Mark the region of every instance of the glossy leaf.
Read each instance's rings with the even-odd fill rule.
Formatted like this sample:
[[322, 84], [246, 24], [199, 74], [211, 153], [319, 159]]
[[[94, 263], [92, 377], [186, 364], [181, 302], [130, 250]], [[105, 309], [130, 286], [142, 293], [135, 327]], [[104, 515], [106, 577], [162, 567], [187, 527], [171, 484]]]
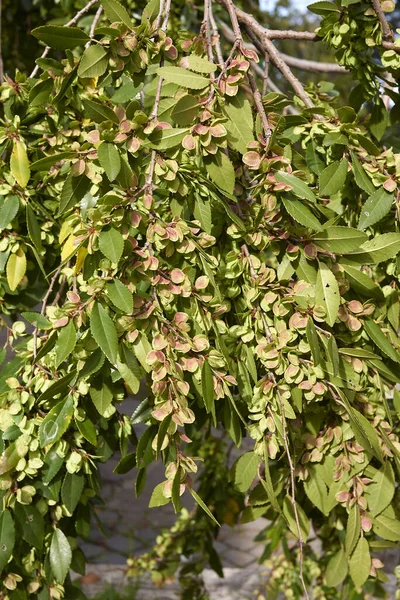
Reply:
[[10, 161], [10, 166], [11, 172], [17, 182], [21, 188], [26, 188], [30, 178], [30, 167], [25, 144], [20, 141], [14, 143]]
[[0, 515], [0, 570], [4, 569], [12, 555], [15, 543], [15, 527], [13, 519], [9, 510], [3, 510]]
[[88, 35], [82, 30], [76, 27], [68, 27], [53, 25], [47, 25], [38, 27], [31, 32], [36, 38], [43, 42], [48, 46], [57, 50], [63, 50], [76, 48], [76, 47], [85, 45], [90, 39]]
[[66, 326], [62, 328], [59, 334], [58, 339], [56, 345], [56, 367], [58, 367], [71, 353], [75, 347], [76, 343], [76, 330], [74, 325], [73, 320], [70, 320]]
[[121, 234], [118, 230], [113, 227], [111, 227], [101, 231], [99, 237], [99, 247], [102, 253], [114, 263], [118, 263], [122, 255], [124, 247], [124, 240]]
[[317, 201], [314, 193], [304, 181], [293, 175], [282, 171], [278, 171], [275, 176], [277, 181], [291, 186], [293, 194], [295, 194], [297, 197], [306, 199], [313, 203]]
[[6, 228], [16, 216], [18, 212], [19, 208], [19, 200], [17, 196], [11, 195], [6, 198], [0, 210], [0, 230]]
[[115, 145], [107, 142], [102, 142], [98, 149], [98, 157], [100, 164], [104, 169], [109, 180], [114, 181], [118, 175], [121, 168], [121, 162], [120, 158], [119, 153]]
[[91, 45], [85, 49], [78, 67], [78, 76], [82, 78], [97, 78], [104, 74], [107, 68], [108, 62], [108, 58], [106, 50], [101, 45]]
[[59, 583], [63, 584], [68, 573], [72, 558], [72, 553], [70, 545], [67, 538], [61, 529], [56, 528], [52, 536], [52, 539], [50, 547], [50, 563], [52, 571], [56, 579]]
[[60, 439], [67, 430], [72, 417], [74, 405], [73, 397], [68, 395], [67, 399], [60, 402], [53, 408], [50, 411], [42, 421], [39, 427], [39, 433], [40, 447], [43, 448], [48, 445], [52, 444]]
[[68, 512], [72, 514], [75, 510], [81, 497], [82, 492], [84, 487], [85, 479], [83, 473], [67, 473], [64, 479], [61, 490], [61, 498], [64, 505]]
[[90, 180], [84, 175], [74, 177], [70, 174], [65, 180], [62, 190], [60, 199], [60, 203], [58, 211], [58, 216], [63, 215], [67, 211], [80, 202], [90, 187]]
[[157, 74], [168, 82], [173, 83], [185, 88], [192, 89], [202, 89], [209, 86], [209, 80], [208, 78], [180, 67], [174, 66], [165, 66], [157, 68]]
[[313, 241], [320, 247], [330, 252], [340, 254], [346, 254], [358, 248], [367, 241], [368, 237], [365, 233], [351, 227], [331, 226], [312, 237]]
[[328, 197], [340, 191], [343, 187], [347, 178], [348, 164], [347, 159], [343, 158], [340, 162], [336, 161], [324, 169], [319, 175], [319, 181], [320, 195], [323, 197]]
[[107, 17], [112, 23], [117, 22], [121, 22], [125, 25], [130, 29], [132, 29], [132, 21], [127, 11], [121, 3], [116, 0], [101, 0], [101, 4]]
[[296, 221], [302, 225], [314, 231], [321, 231], [322, 229], [321, 225], [319, 221], [313, 214], [307, 206], [299, 200], [294, 200], [287, 198], [283, 198], [282, 201], [285, 208], [289, 215]]
[[7, 262], [6, 270], [7, 276], [7, 281], [11, 291], [15, 290], [21, 282], [25, 275], [27, 266], [26, 256], [20, 247], [15, 253], [11, 254]]
[[326, 321], [332, 328], [338, 315], [338, 311], [340, 304], [340, 295], [338, 283], [335, 276], [326, 264], [321, 262], [319, 268], [315, 294], [315, 301], [317, 305], [322, 305], [326, 312]]
[[373, 225], [378, 222], [389, 213], [394, 199], [393, 194], [388, 194], [382, 187], [373, 193], [368, 199], [363, 206], [358, 225], [358, 229], [363, 230]]

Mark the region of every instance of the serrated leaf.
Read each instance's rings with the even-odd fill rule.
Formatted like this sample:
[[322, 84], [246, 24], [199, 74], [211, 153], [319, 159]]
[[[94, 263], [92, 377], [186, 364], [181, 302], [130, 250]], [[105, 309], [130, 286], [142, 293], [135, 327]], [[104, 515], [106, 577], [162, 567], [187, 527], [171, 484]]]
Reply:
[[400, 523], [398, 519], [393, 519], [381, 514], [373, 519], [373, 530], [376, 534], [384, 539], [389, 541], [396, 542], [400, 541]]
[[85, 476], [81, 473], [66, 473], [62, 486], [61, 491], [61, 498], [64, 505], [68, 512], [72, 515], [77, 506], [81, 496], [84, 486]]
[[336, 193], [341, 190], [346, 180], [348, 169], [348, 164], [347, 159], [343, 158], [340, 162], [336, 161], [325, 168], [319, 175], [319, 181], [320, 195], [324, 197], [328, 197]]
[[358, 248], [367, 241], [368, 237], [365, 233], [354, 228], [341, 226], [332, 226], [313, 236], [313, 241], [320, 247], [330, 252], [340, 254], [346, 254]]
[[50, 563], [52, 571], [56, 579], [59, 583], [63, 584], [70, 567], [72, 559], [72, 553], [70, 545], [67, 538], [60, 528], [56, 528], [52, 537], [49, 556], [50, 556]]
[[396, 362], [400, 362], [400, 356], [395, 349], [380, 327], [371, 319], [367, 319], [364, 324], [364, 328], [369, 337], [384, 354]]
[[353, 551], [358, 542], [360, 536], [361, 530], [361, 523], [360, 510], [357, 504], [356, 504], [351, 507], [348, 518], [346, 530], [345, 544], [345, 548], [347, 557], [349, 557]]
[[293, 194], [300, 198], [308, 199], [308, 200], [316, 204], [316, 198], [314, 193], [304, 181], [293, 175], [282, 171], [278, 171], [275, 175], [277, 181], [291, 186]]
[[87, 418], [83, 421], [75, 420], [76, 425], [78, 429], [81, 434], [88, 442], [94, 446], [96, 446], [97, 442], [97, 435], [96, 430], [92, 422]]
[[29, 161], [26, 150], [25, 143], [18, 141], [14, 143], [13, 148], [10, 160], [10, 167], [12, 175], [20, 186], [20, 187], [25, 188], [29, 182], [30, 174], [30, 170]]
[[136, 465], [136, 454], [135, 452], [129, 453], [122, 457], [114, 469], [112, 473], [119, 474], [125, 474], [132, 470]]
[[90, 39], [88, 35], [82, 30], [76, 27], [69, 27], [53, 25], [45, 25], [32, 30], [31, 34], [48, 46], [57, 50], [63, 50], [76, 48], [76, 47], [85, 45]]
[[183, 61], [185, 62], [184, 66], [196, 72], [210, 74], [214, 72], [216, 68], [216, 65], [205, 58], [199, 56], [195, 54], [191, 54], [191, 55], [184, 57]]
[[102, 253], [114, 263], [118, 263], [122, 255], [124, 247], [124, 240], [121, 234], [116, 228], [110, 227], [110, 228], [102, 230], [99, 235], [99, 247]]
[[356, 268], [356, 266], [352, 266], [343, 261], [340, 263], [344, 270], [352, 288], [358, 293], [368, 298], [375, 298], [382, 301], [384, 297], [381, 289], [368, 275]]
[[356, 264], [378, 264], [395, 257], [400, 251], [400, 233], [384, 233], [386, 234], [376, 235], [373, 239], [366, 242], [360, 247], [359, 251], [355, 252], [346, 253], [349, 259]]
[[252, 113], [251, 105], [245, 96], [232, 97], [223, 107], [223, 113], [228, 119], [224, 124], [228, 134], [228, 142], [231, 147], [243, 154], [247, 153], [247, 145], [254, 140]]
[[68, 160], [68, 159], [76, 157], [76, 152], [65, 151], [60, 153], [45, 157], [34, 162], [30, 165], [31, 171], [47, 171], [54, 165], [63, 160]]
[[155, 487], [152, 493], [149, 503], [149, 508], [151, 508], [163, 506], [169, 503], [170, 502], [170, 498], [166, 498], [163, 493], [163, 488], [166, 482], [162, 482]]
[[214, 401], [215, 395], [214, 390], [213, 377], [211, 368], [207, 360], [205, 358], [202, 368], [201, 378], [202, 386], [202, 390], [204, 403], [207, 413], [213, 413], [215, 410], [214, 405]]
[[112, 282], [108, 283], [106, 287], [107, 293], [112, 303], [119, 309], [126, 314], [130, 315], [133, 311], [133, 299], [132, 292], [119, 280], [117, 279]]
[[220, 151], [212, 157], [213, 158], [206, 163], [206, 169], [209, 176], [216, 186], [230, 194], [233, 194], [235, 183], [235, 171], [232, 163], [226, 154]]
[[355, 181], [359, 188], [370, 194], [374, 193], [376, 189], [371, 180], [362, 166], [357, 156], [354, 152], [350, 151], [351, 159], [354, 175]]
[[258, 456], [253, 452], [247, 452], [239, 457], [232, 467], [231, 470], [231, 478], [236, 489], [240, 492], [244, 493], [249, 489], [257, 474], [259, 461]]
[[140, 367], [137, 361], [135, 356], [126, 346], [122, 344], [120, 348], [120, 354], [121, 360], [117, 360], [117, 368], [125, 382], [133, 394], [138, 393], [140, 387], [141, 379], [141, 372]]
[[359, 218], [358, 229], [363, 230], [373, 225], [378, 222], [389, 213], [394, 200], [394, 196], [385, 191], [384, 188], [380, 188], [373, 193], [364, 204]]
[[283, 205], [290, 216], [296, 221], [305, 227], [315, 231], [321, 231], [322, 229], [321, 225], [319, 221], [301, 200], [294, 200], [286, 198], [282, 198]]
[[76, 343], [76, 332], [74, 324], [72, 318], [66, 326], [61, 329], [59, 334], [56, 346], [56, 358], [55, 360], [56, 368], [71, 354], [75, 347]]
[[[285, 496], [283, 504], [283, 514], [288, 524], [290, 530], [297, 539], [299, 537], [299, 533], [296, 520], [293, 506], [291, 498], [289, 496]], [[296, 502], [296, 506], [300, 528], [300, 531], [303, 541], [306, 541], [309, 535], [310, 529], [310, 524], [309, 520], [301, 506]]]
[[106, 51], [101, 45], [91, 45], [85, 49], [78, 67], [78, 77], [85, 78], [97, 78], [104, 74], [108, 65], [108, 56]]
[[340, 304], [340, 295], [338, 283], [335, 276], [326, 264], [321, 262], [319, 266], [318, 274], [315, 293], [315, 304], [323, 306], [326, 312], [326, 321], [332, 328], [337, 317]]
[[152, 134], [150, 143], [151, 147], [153, 147], [159, 150], [165, 150], [170, 149], [180, 144], [185, 136], [189, 132], [189, 128], [172, 128], [170, 129], [158, 129]]
[[17, 502], [15, 505], [15, 515], [18, 534], [30, 545], [40, 550], [42, 549], [44, 540], [44, 521], [43, 517], [37, 509], [32, 505], [23, 505]]
[[91, 181], [84, 175], [73, 177], [70, 173], [65, 180], [61, 193], [59, 209], [58, 207], [57, 217], [62, 215], [67, 211], [80, 202], [90, 188]]
[[310, 469], [310, 475], [304, 483], [304, 489], [309, 499], [326, 517], [329, 513], [328, 500], [328, 493], [326, 485], [322, 479], [317, 471], [311, 466]]
[[41, 230], [35, 214], [28, 204], [26, 207], [26, 217], [27, 225], [29, 236], [37, 251], [40, 253], [42, 249], [41, 236]]
[[315, 325], [311, 317], [309, 317], [307, 323], [306, 332], [308, 344], [310, 345], [311, 352], [313, 359], [314, 365], [317, 366], [320, 362], [321, 355], [320, 354], [320, 350], [319, 341]]
[[176, 104], [171, 112], [171, 116], [174, 122], [181, 126], [187, 126], [192, 124], [198, 113], [200, 105], [198, 99], [192, 95], [188, 94], [181, 98]]
[[121, 22], [125, 24], [132, 31], [132, 21], [126, 9], [116, 0], [101, 0], [101, 4], [107, 17], [112, 23], [117, 22]]
[[197, 503], [206, 513], [216, 524], [216, 525], [220, 526], [219, 522], [216, 519], [207, 506], [198, 494], [192, 488], [188, 488], [191, 494]]
[[367, 489], [368, 494], [367, 497], [369, 510], [372, 516], [375, 517], [385, 510], [392, 500], [395, 492], [395, 480], [393, 470], [389, 462], [386, 462], [376, 473], [373, 478]]
[[114, 323], [101, 304], [96, 303], [90, 316], [90, 326], [91, 332], [96, 342], [104, 353], [113, 366], [116, 362], [118, 349], [118, 338]]
[[326, 584], [330, 587], [336, 587], [342, 583], [346, 577], [348, 572], [348, 560], [344, 551], [342, 547], [330, 560], [327, 565], [325, 574], [325, 578]]
[[103, 103], [97, 101], [84, 99], [83, 103], [85, 111], [85, 116], [91, 119], [97, 123], [102, 123], [105, 121], [110, 121], [116, 124], [120, 124], [118, 118], [116, 114], [110, 107]]
[[210, 79], [203, 76], [180, 67], [174, 66], [164, 66], [157, 69], [157, 75], [158, 75], [168, 82], [173, 83], [182, 87], [190, 89], [202, 89], [210, 85]]
[[365, 537], [361, 537], [358, 542], [354, 551], [350, 558], [349, 565], [349, 569], [351, 577], [356, 587], [361, 587], [365, 583], [368, 578], [371, 566], [371, 559], [368, 542]]
[[40, 447], [42, 448], [59, 440], [68, 428], [70, 422], [72, 417], [74, 405], [73, 397], [68, 395], [67, 399], [60, 402], [53, 408], [49, 412], [39, 426], [39, 435]]
[[35, 312], [22, 312], [21, 315], [30, 323], [35, 326], [39, 329], [44, 329], [44, 330], [52, 328], [52, 324], [45, 316]]
[[211, 204], [210, 200], [204, 200], [200, 195], [196, 195], [194, 202], [193, 212], [195, 219], [199, 221], [203, 230], [207, 233], [211, 235], [212, 225], [212, 217]]
[[8, 226], [18, 213], [19, 207], [19, 200], [17, 196], [11, 195], [6, 198], [0, 210], [0, 230], [1, 230]]
[[145, 335], [141, 333], [134, 342], [132, 346], [135, 355], [139, 362], [146, 372], [149, 372], [153, 369], [147, 363], [147, 356], [152, 349], [152, 347]]
[[114, 181], [118, 175], [120, 171], [121, 167], [121, 161], [120, 156], [118, 150], [114, 144], [107, 142], [102, 142], [98, 148], [98, 157], [100, 164], [104, 169], [109, 181]]
[[100, 415], [104, 416], [104, 415], [112, 403], [113, 397], [112, 391], [108, 385], [99, 380], [92, 383], [90, 389], [90, 395], [93, 403]]
[[4, 569], [12, 555], [15, 543], [15, 528], [13, 519], [9, 510], [3, 510], [0, 515], [0, 572]]
[[27, 264], [26, 257], [24, 253], [20, 247], [16, 253], [11, 253], [7, 262], [6, 271], [8, 284], [11, 291], [14, 291], [25, 276]]

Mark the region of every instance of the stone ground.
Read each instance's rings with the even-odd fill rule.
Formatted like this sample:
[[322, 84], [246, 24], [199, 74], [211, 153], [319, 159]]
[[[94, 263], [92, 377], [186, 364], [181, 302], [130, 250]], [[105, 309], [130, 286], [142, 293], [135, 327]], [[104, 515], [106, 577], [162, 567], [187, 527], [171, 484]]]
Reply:
[[[92, 584], [84, 587], [89, 596], [102, 590], [108, 581], [121, 590], [128, 583], [125, 574], [126, 559], [132, 555], [140, 555], [151, 547], [161, 529], [166, 528], [173, 524], [175, 518], [171, 504], [155, 509], [149, 509], [148, 504], [152, 490], [164, 477], [164, 470], [161, 464], [155, 463], [148, 468], [146, 488], [140, 497], [136, 498], [134, 492], [135, 470], [123, 476], [112, 473], [118, 461], [118, 457], [114, 457], [102, 466], [104, 507], [99, 507], [98, 516], [108, 536], [106, 538], [98, 528], [94, 526], [88, 540], [82, 545], [88, 561], [86, 581]], [[208, 570], [203, 574], [211, 600], [255, 600], [255, 591], [262, 580], [263, 569], [257, 562], [263, 550], [263, 545], [254, 543], [253, 538], [265, 527], [266, 521], [260, 518], [257, 522], [232, 527], [222, 525], [215, 547], [220, 554], [225, 576], [222, 580], [212, 571]], [[177, 586], [172, 584], [157, 591], [148, 579], [139, 581], [139, 589], [134, 600], [177, 600]], [[132, 414], [138, 401], [131, 400], [122, 408], [126, 414]], [[388, 558], [391, 570], [398, 564], [399, 555], [392, 552]], [[394, 600], [395, 583], [393, 578], [388, 588], [389, 598]]]

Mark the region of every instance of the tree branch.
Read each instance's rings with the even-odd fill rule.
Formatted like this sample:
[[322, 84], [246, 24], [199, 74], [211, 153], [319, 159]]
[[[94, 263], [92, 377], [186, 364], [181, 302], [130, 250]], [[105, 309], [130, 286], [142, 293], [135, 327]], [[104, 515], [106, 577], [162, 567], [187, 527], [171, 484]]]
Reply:
[[[98, 2], [98, 0], [91, 0], [68, 22], [63, 27], [69, 27], [77, 23], [81, 16], [88, 12], [92, 6]], [[37, 64], [28, 78], [34, 78], [39, 70], [39, 66]], [[49, 46], [46, 46], [40, 58], [45, 58], [51, 49]]]
[[0, 85], [3, 83], [4, 79], [4, 69], [2, 53], [2, 18], [3, 14], [2, 9], [2, 0], [0, 0]]
[[393, 34], [384, 12], [381, 7], [380, 0], [372, 0], [372, 5], [375, 12], [380, 22], [382, 29], [383, 37], [384, 39], [393, 41], [394, 39]]
[[97, 11], [95, 15], [90, 29], [89, 36], [91, 40], [89, 40], [85, 46], [86, 49], [90, 44], [95, 32], [96, 27], [103, 11], [103, 7], [101, 6], [100, 6]]

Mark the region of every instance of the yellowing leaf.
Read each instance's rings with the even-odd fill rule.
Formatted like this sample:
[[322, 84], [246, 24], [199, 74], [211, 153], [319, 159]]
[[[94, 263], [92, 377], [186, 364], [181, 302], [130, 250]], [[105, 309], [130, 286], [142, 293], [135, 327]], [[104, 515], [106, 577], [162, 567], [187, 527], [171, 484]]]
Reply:
[[8, 259], [6, 271], [7, 275], [7, 281], [11, 291], [14, 291], [22, 280], [25, 274], [26, 270], [26, 257], [24, 253], [20, 247], [16, 253], [12, 253]]
[[61, 254], [61, 260], [64, 261], [66, 260], [74, 254], [77, 250], [77, 246], [75, 243], [75, 238], [74, 234], [71, 234], [67, 239], [64, 245], [63, 246]]
[[10, 162], [10, 166], [11, 172], [13, 176], [19, 185], [23, 188], [27, 186], [30, 176], [30, 169], [29, 162], [26, 150], [25, 144], [17, 140], [14, 144], [11, 156]]

